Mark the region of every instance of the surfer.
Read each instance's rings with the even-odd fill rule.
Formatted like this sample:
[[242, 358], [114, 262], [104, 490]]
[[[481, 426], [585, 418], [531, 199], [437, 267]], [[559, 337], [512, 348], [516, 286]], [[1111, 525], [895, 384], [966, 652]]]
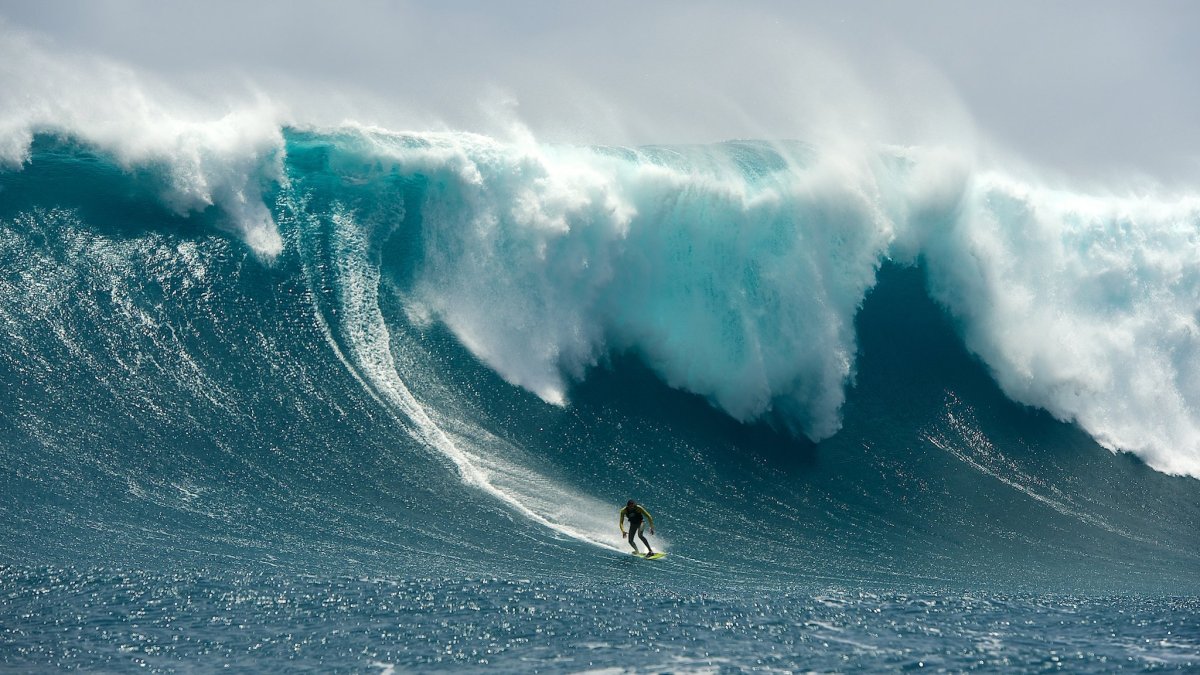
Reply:
[[647, 558], [654, 553], [642, 530], [644, 526], [644, 519], [649, 521], [649, 531], [652, 536], [654, 532], [653, 518], [650, 513], [631, 498], [619, 512], [619, 524], [622, 536], [626, 536], [624, 521], [629, 519], [628, 541], [635, 553], [640, 553], [634, 540], [635, 532], [647, 548]]

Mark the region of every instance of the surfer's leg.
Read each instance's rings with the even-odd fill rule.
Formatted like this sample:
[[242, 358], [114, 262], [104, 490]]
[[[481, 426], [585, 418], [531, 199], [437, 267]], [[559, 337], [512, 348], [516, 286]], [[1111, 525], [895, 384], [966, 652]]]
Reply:
[[634, 537], [639, 528], [634, 526], [632, 523], [628, 532], [628, 542], [633, 549], [635, 553], [639, 552], [636, 545], [634, 541]]
[[[643, 527], [638, 527], [638, 535], [641, 540], [645, 545], [648, 551], [648, 555], [653, 553], [653, 551], [650, 544], [646, 538], [643, 532]], [[631, 538], [632, 541], [632, 535]], [[635, 548], [636, 551], [636, 545]]]

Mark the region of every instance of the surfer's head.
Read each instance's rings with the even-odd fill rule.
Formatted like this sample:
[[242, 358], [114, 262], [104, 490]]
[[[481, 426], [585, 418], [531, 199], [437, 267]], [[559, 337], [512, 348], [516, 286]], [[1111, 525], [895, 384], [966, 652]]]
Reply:
[[626, 507], [628, 508], [632, 508], [636, 506], [636, 502], [634, 500], [630, 499], [627, 503]]

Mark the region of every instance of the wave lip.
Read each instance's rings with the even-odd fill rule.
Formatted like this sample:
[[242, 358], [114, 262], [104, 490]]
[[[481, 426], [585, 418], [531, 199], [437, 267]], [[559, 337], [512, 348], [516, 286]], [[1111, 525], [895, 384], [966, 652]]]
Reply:
[[1000, 386], [1014, 400], [1047, 410], [1060, 419], [1077, 423], [1106, 448], [1134, 453], [1158, 471], [1200, 478], [1200, 237], [1200, 200], [1193, 196], [1170, 199], [1108, 197], [1066, 192], [988, 174], [977, 177], [962, 217], [926, 250], [932, 294], [962, 321], [967, 346], [987, 363]]
[[871, 174], [851, 175], [840, 163], [815, 161], [765, 144], [731, 144], [670, 150], [502, 146], [473, 136], [424, 136], [431, 146], [388, 144], [385, 154], [405, 171], [416, 171], [429, 178], [420, 213], [425, 241], [420, 276], [414, 294], [417, 314], [442, 321], [477, 355], [510, 382], [527, 388], [551, 403], [564, 403], [569, 382], [614, 352], [638, 352], [670, 385], [703, 395], [738, 420], [755, 420], [776, 410], [787, 410], [785, 419], [816, 439], [834, 434], [854, 351], [852, 320], [891, 236], [892, 224], [871, 196], [878, 189]]
[[269, 262], [282, 251], [282, 240], [262, 195], [283, 178], [283, 112], [261, 95], [235, 103], [203, 101], [184, 95], [117, 64], [90, 57], [54, 54], [38, 41], [10, 29], [0, 22], [0, 60], [7, 64], [0, 72], [0, 88], [11, 94], [0, 100], [0, 164], [15, 169], [30, 160], [30, 148], [36, 135], [45, 134], [72, 138], [111, 156], [125, 171], [144, 170], [161, 176], [161, 201], [181, 215], [200, 212], [215, 206], [225, 214], [227, 222], [262, 259]]

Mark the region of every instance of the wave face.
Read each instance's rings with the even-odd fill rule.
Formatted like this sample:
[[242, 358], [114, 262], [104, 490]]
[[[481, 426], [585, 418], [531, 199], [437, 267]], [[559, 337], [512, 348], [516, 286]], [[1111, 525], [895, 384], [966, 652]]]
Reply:
[[1072, 195], [1013, 182], [996, 175], [969, 176], [951, 161], [910, 150], [869, 157], [823, 152], [803, 146], [744, 142], [697, 148], [587, 149], [508, 144], [461, 134], [406, 136], [372, 134], [338, 139], [340, 147], [388, 172], [425, 179], [419, 205], [423, 238], [419, 272], [410, 293], [410, 311], [418, 321], [441, 321], [475, 355], [507, 380], [555, 404], [564, 402], [569, 384], [612, 353], [635, 353], [670, 386], [704, 396], [740, 422], [771, 417], [817, 441], [835, 434], [855, 356], [854, 318], [884, 259], [921, 260], [929, 271], [930, 293], [959, 319], [968, 347], [983, 359], [1009, 397], [1079, 424], [1107, 448], [1134, 452], [1160, 471], [1200, 476], [1200, 424], [1196, 416], [1200, 362], [1197, 315], [1200, 203], [1193, 198], [1165, 202]]
[[741, 142], [685, 147], [566, 147], [456, 133], [407, 133], [346, 127], [268, 132], [255, 153], [184, 152], [186, 162], [204, 156], [220, 196], [179, 205], [181, 166], [171, 151], [130, 158], [96, 138], [43, 135], [31, 139], [23, 164], [0, 173], [0, 435], [3, 439], [2, 559], [56, 565], [207, 564], [362, 572], [438, 570], [480, 575], [517, 567], [583, 579], [603, 575], [610, 556], [579, 556], [598, 547], [619, 551], [612, 506], [633, 495], [653, 506], [679, 578], [781, 586], [815, 578], [897, 584], [1196, 591], [1200, 553], [1200, 201], [1080, 195], [972, 169], [945, 153], [893, 147], [867, 152], [791, 143]]

